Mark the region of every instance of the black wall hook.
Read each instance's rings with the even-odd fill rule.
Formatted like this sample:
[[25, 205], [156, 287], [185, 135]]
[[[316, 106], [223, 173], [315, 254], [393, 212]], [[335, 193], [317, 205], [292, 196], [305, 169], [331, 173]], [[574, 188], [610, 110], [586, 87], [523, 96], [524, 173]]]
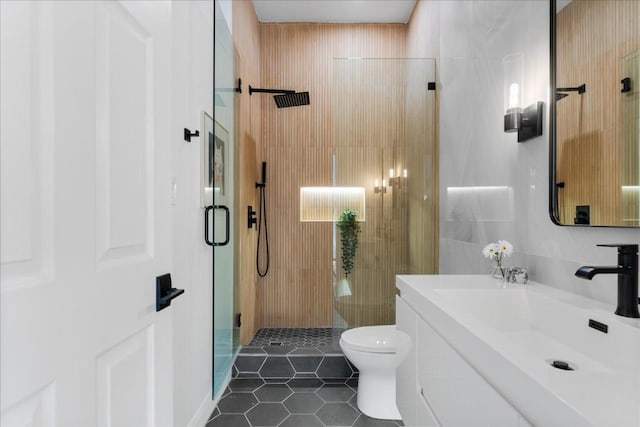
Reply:
[[632, 88], [631, 82], [631, 78], [629, 77], [625, 77], [619, 82], [623, 85], [622, 86], [621, 92], [624, 93], [631, 92]]
[[185, 128], [184, 129], [184, 140], [187, 142], [191, 142], [191, 138], [194, 137], [199, 137], [199, 132], [197, 129], [195, 132], [191, 132], [189, 129]]

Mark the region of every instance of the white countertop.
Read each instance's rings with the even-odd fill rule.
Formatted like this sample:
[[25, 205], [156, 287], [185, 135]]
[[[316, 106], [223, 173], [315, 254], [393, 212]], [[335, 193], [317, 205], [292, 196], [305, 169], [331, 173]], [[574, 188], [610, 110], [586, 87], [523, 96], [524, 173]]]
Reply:
[[[536, 426], [568, 426], [578, 425], [640, 427], [640, 320], [625, 318], [612, 314], [616, 307], [537, 283], [507, 284], [484, 275], [398, 275], [396, 282], [402, 298], [508, 401]], [[566, 360], [577, 368], [573, 371], [562, 371], [549, 365], [550, 360]], [[608, 334], [588, 327], [589, 318], [608, 325]]]

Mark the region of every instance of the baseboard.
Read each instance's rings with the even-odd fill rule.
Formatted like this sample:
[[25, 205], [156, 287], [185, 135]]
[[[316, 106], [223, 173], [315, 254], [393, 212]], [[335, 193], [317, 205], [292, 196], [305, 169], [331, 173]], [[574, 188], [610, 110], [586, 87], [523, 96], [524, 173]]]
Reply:
[[211, 414], [217, 405], [231, 379], [231, 372], [229, 371], [224, 381], [222, 386], [216, 396], [212, 400], [211, 391], [204, 398], [192, 418], [187, 425], [187, 427], [205, 427]]

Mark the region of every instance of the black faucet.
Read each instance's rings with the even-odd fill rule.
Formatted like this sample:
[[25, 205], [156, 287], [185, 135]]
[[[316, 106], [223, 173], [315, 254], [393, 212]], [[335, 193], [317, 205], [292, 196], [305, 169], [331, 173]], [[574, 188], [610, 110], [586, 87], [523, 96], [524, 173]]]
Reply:
[[578, 277], [590, 280], [597, 274], [618, 274], [618, 305], [615, 314], [626, 317], [635, 318], [640, 318], [640, 314], [638, 307], [640, 300], [638, 296], [638, 250], [639, 246], [636, 244], [600, 244], [596, 246], [607, 247], [618, 247], [618, 265], [602, 267], [598, 266], [584, 266], [579, 268], [575, 274]]

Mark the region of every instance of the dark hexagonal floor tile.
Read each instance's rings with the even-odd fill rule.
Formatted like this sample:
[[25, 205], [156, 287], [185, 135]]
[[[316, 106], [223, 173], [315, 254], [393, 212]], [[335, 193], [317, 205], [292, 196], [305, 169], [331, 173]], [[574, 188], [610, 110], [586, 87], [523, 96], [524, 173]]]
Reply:
[[289, 356], [289, 359], [294, 368], [297, 373], [302, 372], [315, 372], [323, 358], [322, 356]]
[[241, 348], [240, 353], [241, 354], [249, 354], [253, 355], [258, 354], [266, 354], [266, 352], [261, 348], [263, 347], [251, 346], [246, 346]]
[[343, 356], [326, 356], [323, 360], [318, 369], [317, 372], [318, 377], [323, 378], [350, 378], [353, 372], [346, 360]]
[[258, 401], [252, 393], [231, 393], [220, 400], [218, 407], [221, 413], [232, 414], [240, 414], [244, 413], [258, 403]]
[[251, 427], [244, 415], [236, 414], [222, 414], [207, 423], [205, 427]]
[[234, 366], [236, 367], [239, 372], [258, 372], [266, 358], [266, 356], [255, 356], [239, 355], [236, 359]]
[[358, 417], [359, 416], [359, 412], [355, 410], [352, 406], [346, 403], [326, 403], [315, 415], [327, 426], [351, 426]]
[[322, 352], [318, 350], [314, 347], [299, 347], [293, 351], [288, 354], [291, 355], [306, 355], [304, 356], [315, 355], [322, 356], [323, 354]]
[[293, 414], [311, 414], [316, 412], [324, 403], [315, 393], [305, 393], [299, 392], [293, 394], [283, 402], [286, 408]]
[[265, 382], [261, 379], [234, 379], [229, 383], [229, 387], [232, 392], [252, 392], [263, 385]]
[[325, 402], [347, 402], [354, 396], [355, 392], [349, 387], [343, 383], [341, 384], [326, 384], [316, 392]]
[[348, 403], [356, 409], [358, 409], [357, 402], [357, 394], [353, 394], [355, 395], [350, 399]]
[[282, 346], [276, 345], [271, 345], [269, 346], [264, 346], [263, 349], [264, 349], [266, 353], [276, 355], [284, 355], [296, 349], [297, 348], [293, 346], [281, 345]]
[[291, 395], [292, 393], [291, 389], [285, 384], [266, 384], [254, 392], [255, 396], [257, 397], [260, 402], [280, 402], [284, 401], [287, 397]]
[[301, 414], [293, 414], [288, 417], [279, 427], [325, 427], [319, 419], [315, 415]]
[[220, 411], [219, 411], [218, 407], [216, 407], [209, 417], [209, 421], [216, 417], [216, 416], [220, 415]]
[[361, 414], [353, 425], [353, 427], [397, 427], [397, 424], [392, 420], [387, 420], [375, 419], [367, 416], [363, 414]]
[[327, 346], [318, 346], [317, 349], [327, 355], [339, 355], [343, 354], [343, 353], [340, 347], [336, 344], [337, 345]]
[[281, 403], [260, 403], [249, 411], [246, 415], [252, 426], [277, 426], [290, 414]]
[[287, 382], [290, 388], [295, 392], [314, 392], [324, 384], [322, 381], [316, 378], [294, 378]]
[[403, 421], [401, 420], [394, 420], [397, 425], [401, 427], [404, 427], [405, 426]]
[[259, 372], [262, 378], [288, 378], [292, 377], [295, 373], [295, 371], [291, 365], [287, 357], [268, 357], [266, 361], [262, 365]]

